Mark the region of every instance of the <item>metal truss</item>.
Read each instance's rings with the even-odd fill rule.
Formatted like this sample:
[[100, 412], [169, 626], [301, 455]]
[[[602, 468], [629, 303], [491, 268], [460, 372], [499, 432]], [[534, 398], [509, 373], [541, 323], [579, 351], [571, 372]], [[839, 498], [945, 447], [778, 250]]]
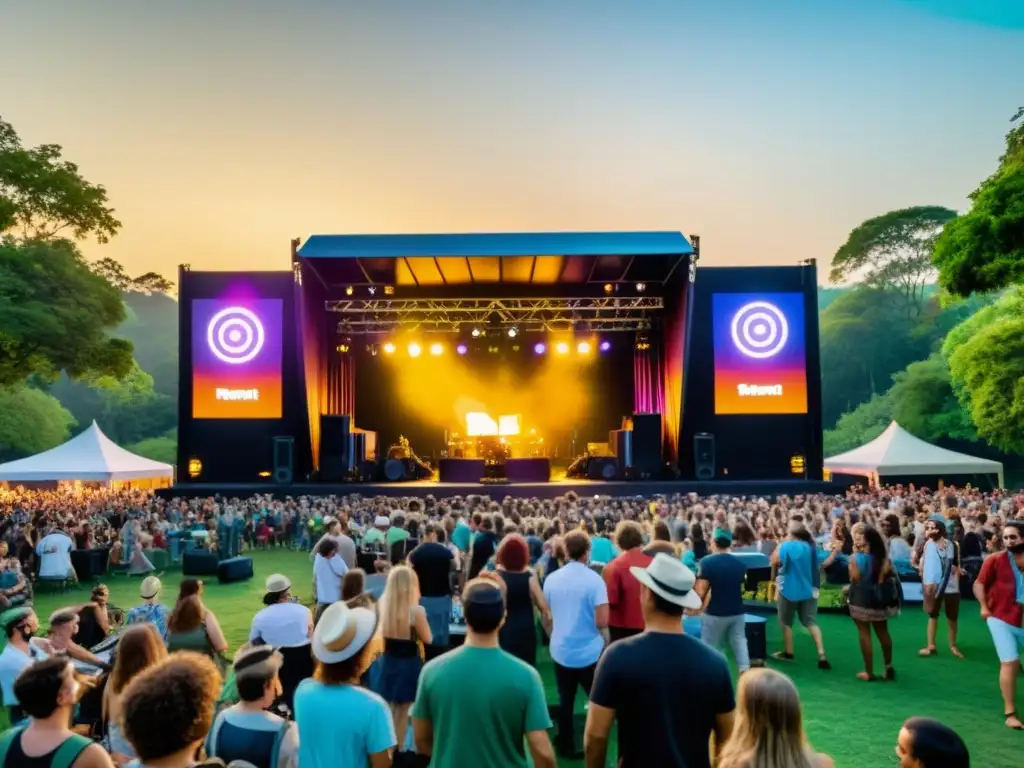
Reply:
[[609, 296], [592, 298], [463, 299], [347, 299], [324, 302], [326, 309], [339, 315], [338, 331], [352, 335], [380, 334], [400, 330], [458, 333], [466, 326], [488, 329], [516, 327], [520, 332], [563, 332], [583, 329], [595, 332], [637, 331], [650, 328], [654, 317], [665, 307], [661, 297], [627, 297]]

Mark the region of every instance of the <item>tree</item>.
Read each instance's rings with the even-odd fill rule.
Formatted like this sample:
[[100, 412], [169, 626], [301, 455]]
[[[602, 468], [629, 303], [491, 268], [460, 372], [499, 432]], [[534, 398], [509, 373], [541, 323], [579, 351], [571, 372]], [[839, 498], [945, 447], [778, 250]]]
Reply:
[[997, 290], [1015, 284], [1024, 283], [1024, 108], [1020, 108], [1011, 119], [1012, 127], [1006, 137], [1006, 149], [994, 174], [987, 179], [971, 194], [972, 206], [970, 211], [948, 226], [936, 240], [933, 260], [939, 271], [939, 284], [954, 295], [965, 296], [973, 292]]
[[132, 452], [150, 459], [174, 465], [177, 463], [177, 430], [172, 430], [158, 437], [148, 438], [126, 448]]
[[887, 290], [859, 286], [837, 297], [820, 315], [823, 424], [834, 424], [840, 416], [888, 389], [891, 384], [891, 377], [910, 363], [928, 357], [933, 341], [932, 332], [933, 324], [919, 325], [911, 315], [901, 308], [899, 296], [894, 299]]
[[105, 257], [91, 264], [91, 270], [96, 274], [104, 278], [110, 285], [123, 292], [128, 290], [132, 286], [133, 280], [127, 273], [122, 265], [116, 260], [109, 257]]
[[939, 353], [935, 353], [925, 360], [913, 363], [893, 377], [893, 385], [888, 393], [892, 418], [911, 433], [930, 442], [954, 440], [977, 440], [978, 436], [969, 414], [962, 405], [953, 390], [949, 368], [946, 359]]
[[882, 433], [892, 420], [892, 401], [887, 393], [877, 395], [840, 417], [834, 428], [823, 433], [823, 446], [826, 457], [833, 456], [853, 449], [876, 438]]
[[131, 280], [130, 291], [150, 295], [155, 293], [168, 294], [173, 289], [174, 284], [159, 274], [154, 272], [147, 272]]
[[53, 397], [45, 392], [22, 385], [12, 387], [0, 387], [0, 462], [20, 458], [50, 449], [66, 441], [75, 422], [71, 414]]
[[0, 243], [0, 386], [19, 383], [34, 375], [53, 380], [64, 370], [74, 379], [97, 375], [124, 376], [132, 366], [132, 346], [130, 342], [110, 337], [108, 333], [126, 318], [120, 293], [101, 277], [92, 273], [72, 242], [64, 240], [50, 242], [32, 241], [18, 243], [8, 240]]
[[962, 323], [949, 334], [943, 346], [943, 353], [948, 361], [953, 388], [961, 402], [968, 411], [980, 437], [1004, 451], [1024, 453], [1024, 292], [1016, 289]]
[[918, 315], [926, 303], [925, 285], [934, 281], [936, 269], [931, 259], [935, 238], [945, 225], [956, 217], [956, 213], [949, 209], [937, 206], [922, 206], [893, 211], [865, 221], [851, 232], [845, 244], [840, 247], [833, 258], [830, 275], [830, 282], [844, 282], [855, 281], [867, 286], [889, 290], [888, 296], [899, 295]]
[[1010, 285], [1024, 283], [1024, 164], [1009, 166], [984, 183], [975, 196], [970, 212], [950, 224], [936, 242], [933, 261], [939, 270], [939, 280], [942, 287], [954, 295], [965, 296], [978, 292], [997, 290]]
[[0, 233], [15, 234], [24, 240], [42, 239], [47, 240], [70, 235], [77, 239], [95, 237], [99, 243], [106, 243], [122, 227], [108, 204], [106, 188], [86, 181], [74, 163], [61, 159], [62, 148], [55, 144], [46, 144], [31, 148], [24, 147], [17, 133], [10, 124], [0, 119]]

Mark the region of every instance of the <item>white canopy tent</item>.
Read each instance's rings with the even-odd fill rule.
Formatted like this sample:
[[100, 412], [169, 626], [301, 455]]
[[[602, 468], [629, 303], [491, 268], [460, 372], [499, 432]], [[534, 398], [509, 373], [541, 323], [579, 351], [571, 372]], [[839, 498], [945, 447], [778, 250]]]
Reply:
[[908, 476], [919, 475], [934, 476], [951, 475], [994, 474], [998, 476], [998, 486], [1003, 487], [1003, 465], [997, 461], [974, 457], [938, 447], [916, 437], [893, 421], [885, 431], [874, 440], [856, 449], [825, 459], [824, 465], [830, 472], [866, 476], [876, 481], [882, 476]]
[[90, 427], [77, 436], [59, 446], [27, 458], [0, 464], [0, 482], [74, 481], [111, 483], [151, 481], [153, 485], [167, 485], [173, 479], [174, 469], [171, 465], [141, 457], [122, 448], [108, 438], [94, 421]]

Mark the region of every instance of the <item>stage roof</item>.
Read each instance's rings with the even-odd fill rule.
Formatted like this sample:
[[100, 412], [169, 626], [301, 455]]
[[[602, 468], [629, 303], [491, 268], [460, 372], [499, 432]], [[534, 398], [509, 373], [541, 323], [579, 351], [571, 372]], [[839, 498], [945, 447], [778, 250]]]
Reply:
[[298, 248], [297, 255], [307, 262], [328, 285], [392, 284], [426, 286], [503, 283], [528, 284], [634, 282], [665, 283], [683, 259], [694, 252], [690, 243], [680, 232], [565, 232], [553, 233], [455, 234], [416, 235], [312, 235]]

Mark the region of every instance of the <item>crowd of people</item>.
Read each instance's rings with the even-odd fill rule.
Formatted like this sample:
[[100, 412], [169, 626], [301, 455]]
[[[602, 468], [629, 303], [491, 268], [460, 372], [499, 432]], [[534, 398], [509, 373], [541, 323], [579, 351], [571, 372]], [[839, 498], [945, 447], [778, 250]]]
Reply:
[[[939, 621], [945, 615], [949, 655], [963, 658], [956, 641], [961, 594], [975, 598], [994, 641], [1006, 726], [1024, 730], [1014, 704], [1024, 638], [1024, 494], [898, 487], [789, 498], [706, 497], [507, 499], [481, 497], [416, 499], [345, 497], [162, 499], [141, 492], [100, 490], [0, 491], [0, 577], [6, 645], [0, 656], [0, 689], [15, 727], [0, 738], [0, 765], [36, 768], [130, 765], [173, 768], [208, 762], [274, 768], [362, 765], [505, 766], [556, 766], [558, 757], [585, 759], [588, 766], [605, 766], [615, 724], [620, 765], [818, 768], [833, 762], [811, 748], [803, 731], [799, 691], [781, 669], [753, 668], [744, 626], [750, 570], [768, 564], [783, 640], [773, 659], [796, 664], [792, 625], [802, 623], [814, 640], [822, 675], [832, 670], [816, 612], [826, 589], [841, 594], [860, 639], [864, 681], [897, 679], [889, 622], [908, 609], [904, 593], [917, 581], [928, 620], [920, 655], [937, 655]], [[215, 614], [203, 603], [203, 582], [184, 578], [173, 605], [165, 604], [158, 575], [141, 580], [139, 602], [123, 613], [114, 611], [101, 584], [86, 604], [48, 616], [45, 638], [31, 603], [32, 582], [41, 577], [56, 535], [82, 548], [118, 548], [142, 555], [181, 531], [200, 531], [212, 547], [226, 520], [241, 527], [244, 548], [285, 547], [310, 553], [315, 595], [309, 606], [297, 602], [288, 576], [272, 573], [265, 581], [265, 607], [253, 617], [247, 643], [233, 655]], [[914, 717], [892, 733], [901, 766], [969, 766], [967, 746], [942, 723]], [[542, 642], [552, 658], [558, 702], [549, 709], [535, 664]], [[573, 706], [580, 688], [588, 700], [582, 733]], [[741, 674], [735, 686], [722, 650], [729, 649]], [[883, 656], [880, 676], [873, 661], [876, 638]]]

